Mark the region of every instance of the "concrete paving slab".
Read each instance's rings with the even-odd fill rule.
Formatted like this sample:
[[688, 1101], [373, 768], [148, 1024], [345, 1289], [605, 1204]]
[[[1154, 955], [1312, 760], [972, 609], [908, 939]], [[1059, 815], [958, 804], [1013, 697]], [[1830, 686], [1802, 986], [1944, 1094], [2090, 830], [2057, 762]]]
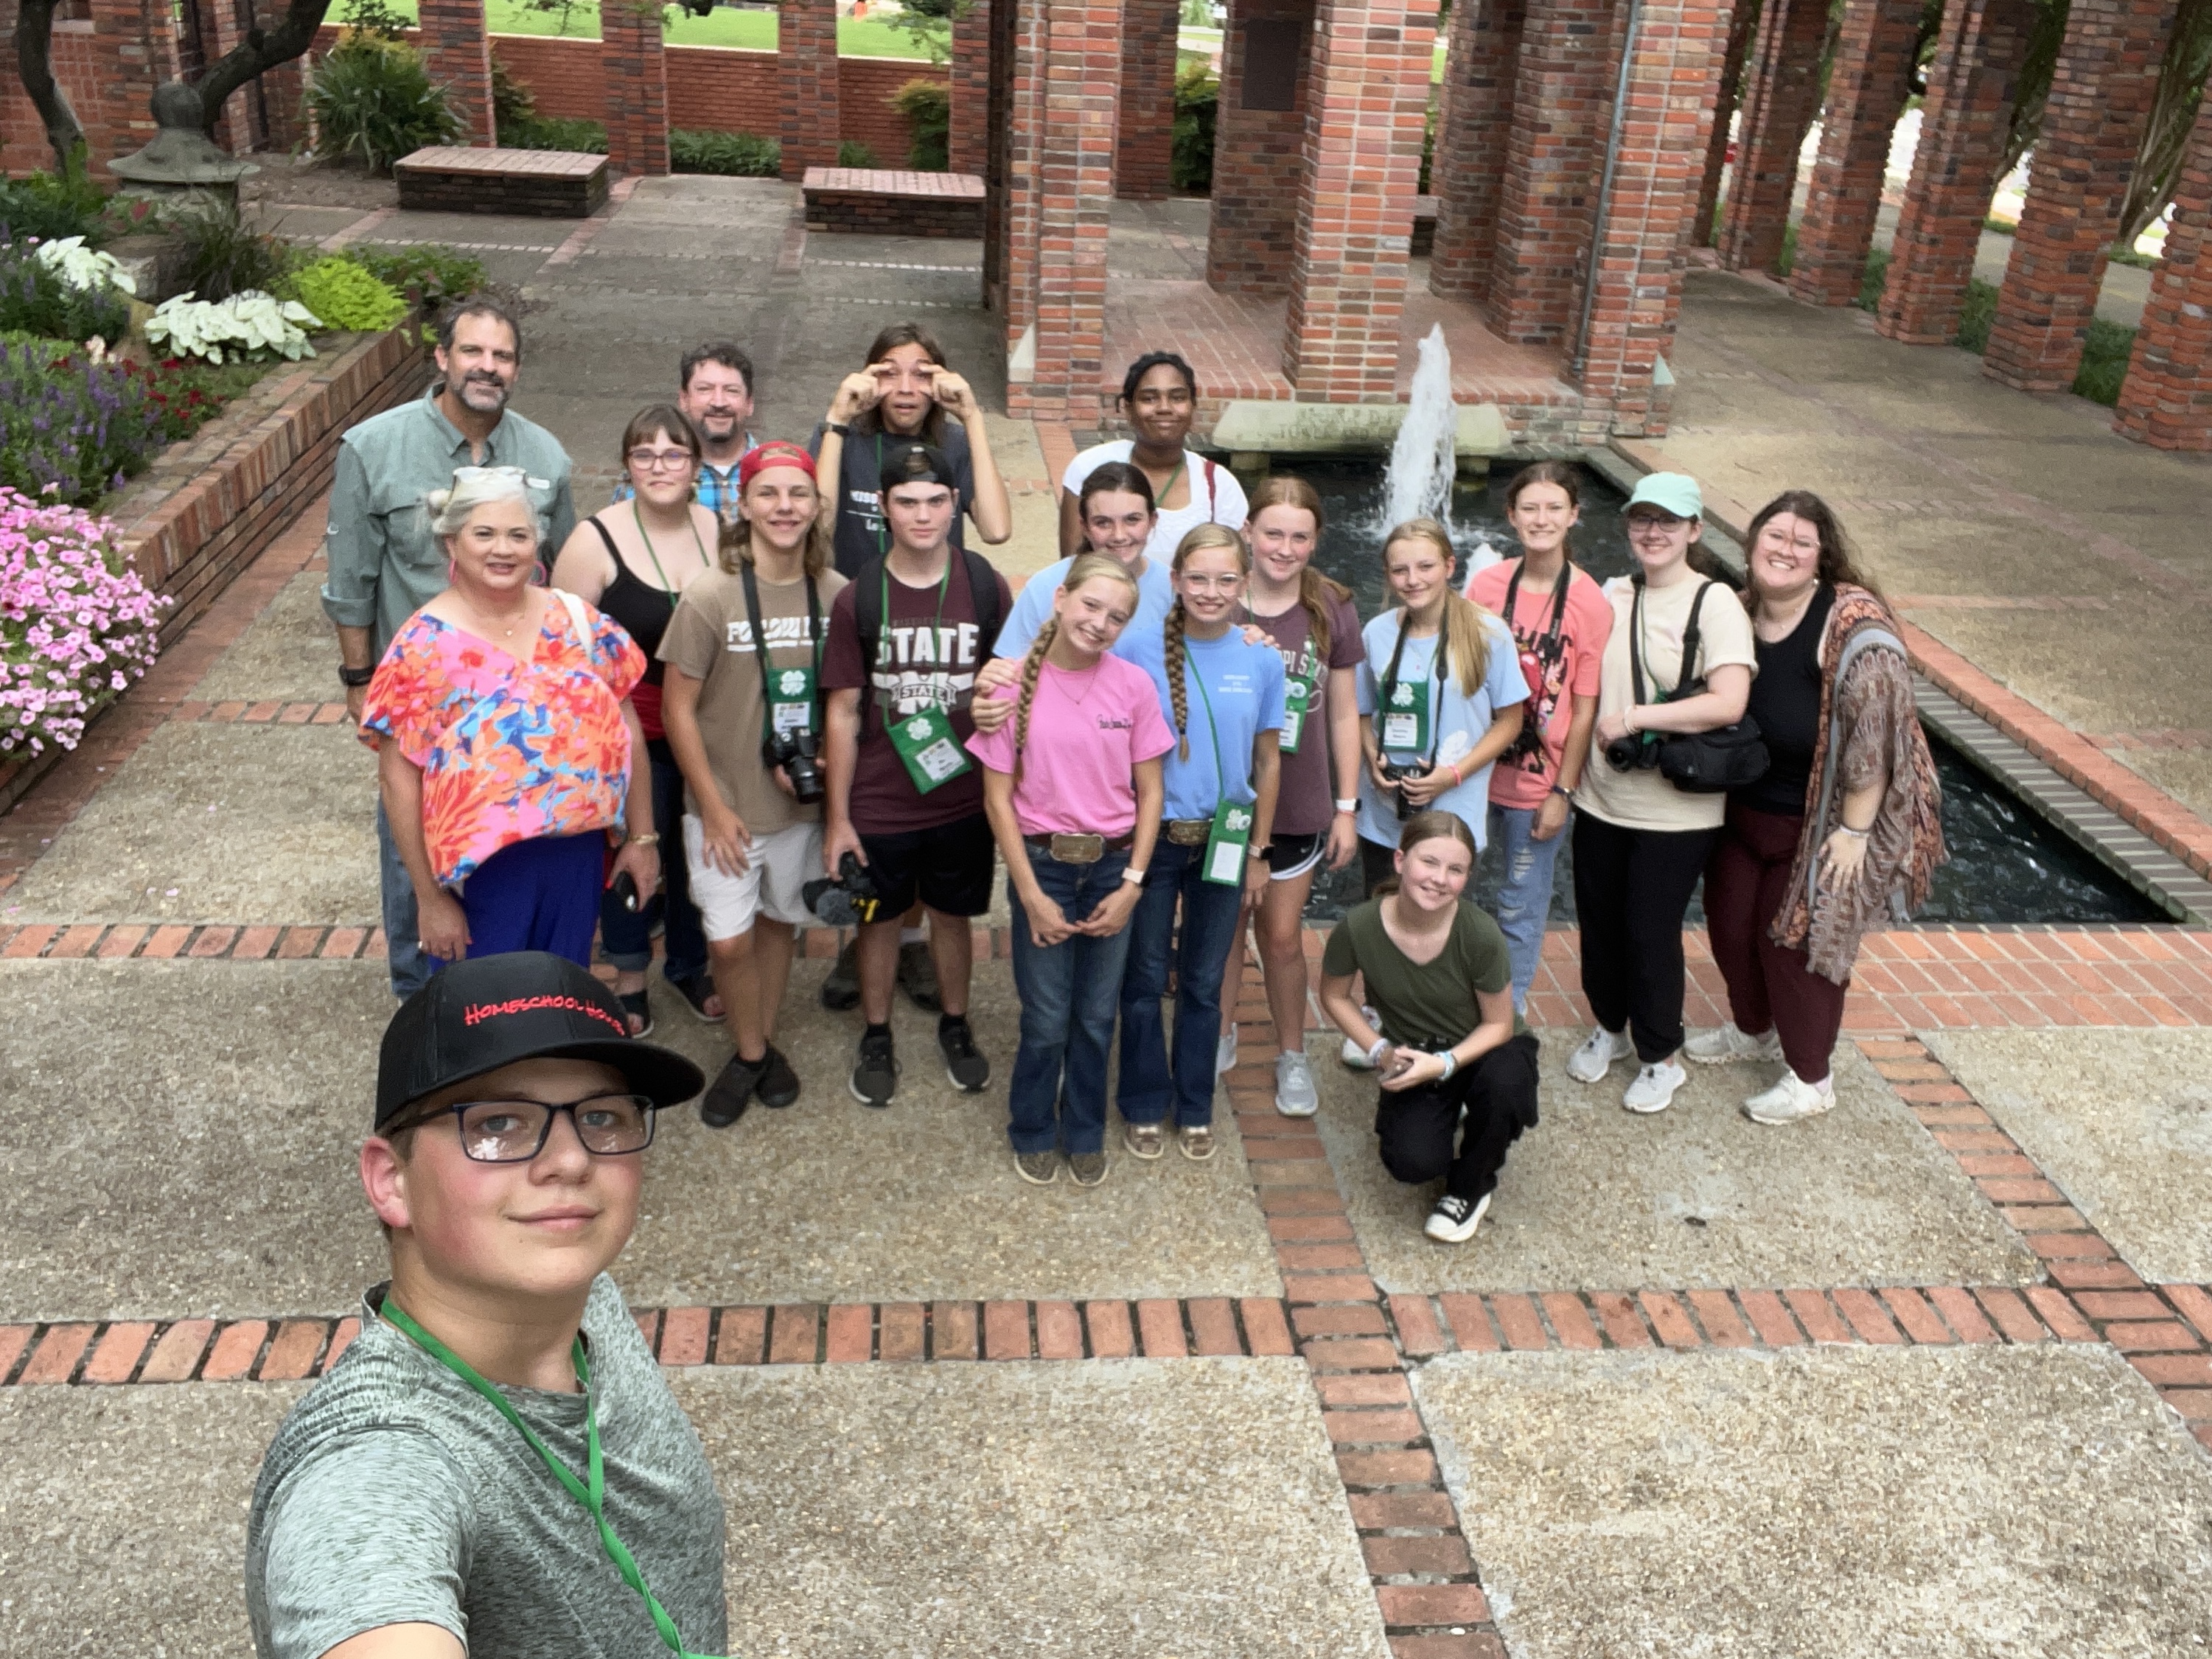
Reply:
[[0, 1539], [0, 1652], [65, 1659], [125, 1653], [153, 1659], [249, 1659], [252, 1650], [241, 1586], [247, 1510], [265, 1444], [307, 1384], [237, 1385], [216, 1383], [136, 1388], [16, 1388], [0, 1392], [0, 1486], [7, 1521]]
[[193, 698], [216, 703], [235, 699], [250, 704], [269, 700], [322, 702], [343, 701], [343, 690], [335, 674], [338, 659], [334, 630], [319, 602], [325, 572], [312, 569], [294, 577], [210, 669], [191, 694]]
[[1612, 1659], [1628, 1655], [1813, 1655], [1835, 1659], [2168, 1659], [2212, 1642], [2212, 1468], [2151, 1391], [2109, 1348], [1824, 1349], [1770, 1353], [1522, 1353], [1451, 1356], [1424, 1366], [1415, 1384], [1502, 1632], [1515, 1659]]
[[[898, 1097], [883, 1112], [860, 1106], [848, 1089], [859, 1017], [823, 1011], [817, 994], [827, 962], [799, 963], [778, 1042], [803, 1079], [798, 1105], [779, 1113], [755, 1106], [731, 1131], [706, 1130], [690, 1110], [666, 1115], [652, 1154], [642, 1222], [623, 1267], [625, 1291], [640, 1304], [1065, 1297], [1279, 1296], [1281, 1285], [1237, 1135], [1225, 1108], [1216, 1114], [1220, 1148], [1209, 1164], [1194, 1164], [1173, 1152], [1150, 1164], [1126, 1157], [1111, 1127], [1109, 1176], [1098, 1188], [1027, 1186], [1015, 1174], [1006, 1138], [1006, 1090], [1019, 1018], [1007, 962], [979, 963], [970, 1018], [994, 1075], [984, 1093], [963, 1096], [950, 1085], [934, 1046], [934, 1020], [899, 997], [892, 1019], [903, 1071]], [[655, 987], [656, 1039], [690, 1054], [713, 1075], [731, 1053], [720, 1030], [695, 1022], [672, 992]]]
[[1304, 1367], [1289, 1359], [694, 1370], [674, 1382], [714, 1462], [728, 1508], [732, 1650], [801, 1659], [915, 1659], [951, 1654], [999, 1659], [1048, 1652], [1073, 1659], [1175, 1655], [1176, 1659], [1387, 1659], [1389, 1650]]
[[2212, 1030], [2081, 1030], [1930, 1032], [1923, 1039], [2142, 1276], [2154, 1282], [2212, 1281]]
[[11, 1196], [0, 1218], [0, 1321], [344, 1312], [385, 1272], [383, 1243], [360, 1192], [354, 1154], [370, 1122], [377, 1043], [393, 1006], [381, 963], [115, 963], [46, 961], [0, 963], [0, 993], [10, 1014], [9, 1040], [0, 1049], [0, 1181]]
[[1837, 1052], [1838, 1106], [1824, 1117], [1791, 1130], [1763, 1128], [1741, 1115], [1741, 1101], [1771, 1080], [1768, 1069], [1747, 1065], [1696, 1067], [1668, 1112], [1651, 1118], [1629, 1114], [1620, 1104], [1626, 1068], [1594, 1087], [1566, 1079], [1563, 1064], [1580, 1032], [1545, 1033], [1540, 1124], [1516, 1144], [1480, 1232], [1468, 1246], [1440, 1247], [1421, 1236], [1421, 1224], [1441, 1186], [1403, 1187], [1382, 1170], [1372, 1131], [1376, 1086], [1341, 1067], [1328, 1039], [1311, 1039], [1322, 1100], [1320, 1127], [1371, 1274], [1389, 1290], [1419, 1292], [1927, 1283], [2029, 1283], [2040, 1278], [2035, 1258], [1850, 1047]]
[[368, 925], [380, 915], [374, 835], [375, 763], [351, 726], [171, 724], [156, 730], [55, 840], [0, 907], [0, 918], [18, 921], [164, 921]]
[[362, 218], [362, 210], [349, 206], [284, 203], [263, 203], [251, 216], [256, 229], [302, 243], [318, 242], [341, 231]]

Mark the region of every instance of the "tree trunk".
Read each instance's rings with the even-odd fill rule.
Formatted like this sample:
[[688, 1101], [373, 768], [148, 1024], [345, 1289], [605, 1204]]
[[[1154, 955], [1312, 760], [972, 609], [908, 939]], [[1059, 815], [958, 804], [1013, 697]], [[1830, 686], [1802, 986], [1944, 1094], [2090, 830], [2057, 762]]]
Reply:
[[2150, 117], [2123, 204], [2118, 246], [2129, 249], [2171, 200], [2180, 164], [2186, 151], [2209, 70], [2212, 71], [2212, 0], [2182, 0], [2162, 63]]
[[85, 134], [65, 93], [52, 73], [51, 34], [56, 0], [21, 0], [16, 30], [19, 75], [22, 86], [41, 119], [49, 143], [55, 153], [57, 174], [69, 171], [85, 141]]
[[270, 69], [299, 58], [309, 48], [330, 8], [330, 0], [289, 0], [283, 15], [273, 29], [250, 28], [244, 41], [210, 66], [193, 88], [199, 94], [205, 129], [210, 131], [229, 94]]

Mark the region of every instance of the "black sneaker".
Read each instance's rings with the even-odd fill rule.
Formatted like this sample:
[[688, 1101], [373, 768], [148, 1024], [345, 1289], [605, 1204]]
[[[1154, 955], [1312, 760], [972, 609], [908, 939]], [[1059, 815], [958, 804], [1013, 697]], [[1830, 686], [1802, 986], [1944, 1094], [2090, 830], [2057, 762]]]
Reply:
[[853, 1097], [865, 1106], [876, 1109], [887, 1108], [894, 1095], [900, 1071], [890, 1032], [879, 1034], [864, 1033], [860, 1042], [855, 1065], [848, 1084]]
[[848, 939], [820, 989], [820, 1000], [823, 1007], [835, 1011], [848, 1011], [857, 1006], [860, 997], [856, 939]]
[[925, 940], [902, 943], [900, 947], [896, 981], [919, 1009], [933, 1013], [941, 1012], [940, 992], [929, 944]]
[[801, 1093], [800, 1080], [785, 1056], [771, 1044], [768, 1047], [760, 1079], [756, 1088], [756, 1097], [763, 1106], [771, 1109], [783, 1109], [794, 1103]]
[[702, 1096], [700, 1110], [702, 1122], [707, 1127], [719, 1129], [732, 1127], [745, 1112], [769, 1064], [769, 1059], [748, 1062], [734, 1054]]
[[949, 1080], [963, 1092], [979, 1092], [987, 1086], [990, 1077], [990, 1064], [977, 1048], [968, 1021], [963, 1016], [940, 1019], [937, 1042], [945, 1061]]

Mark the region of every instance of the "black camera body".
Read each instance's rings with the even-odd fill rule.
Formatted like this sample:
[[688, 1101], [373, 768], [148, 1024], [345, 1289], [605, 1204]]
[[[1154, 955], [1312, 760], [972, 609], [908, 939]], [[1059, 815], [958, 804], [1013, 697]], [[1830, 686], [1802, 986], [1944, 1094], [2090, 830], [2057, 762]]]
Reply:
[[826, 798], [826, 786], [819, 766], [819, 739], [810, 728], [779, 733], [763, 741], [763, 760], [771, 769], [781, 766], [791, 783], [796, 800], [802, 805], [817, 805]]
[[1393, 786], [1389, 791], [1398, 822], [1405, 823], [1415, 816], [1418, 810], [1408, 802], [1402, 790], [1395, 786], [1403, 780], [1422, 775], [1429, 769], [1418, 763], [1401, 765], [1385, 758], [1380, 763], [1382, 776]]
[[882, 900], [869, 871], [849, 850], [841, 856], [838, 877], [811, 879], [802, 885], [802, 900], [809, 909], [829, 927], [852, 927], [876, 921]]
[[1637, 732], [1608, 742], [1604, 751], [1607, 761], [1614, 769], [1624, 772], [1656, 768], [1659, 763], [1659, 744], [1650, 734]]

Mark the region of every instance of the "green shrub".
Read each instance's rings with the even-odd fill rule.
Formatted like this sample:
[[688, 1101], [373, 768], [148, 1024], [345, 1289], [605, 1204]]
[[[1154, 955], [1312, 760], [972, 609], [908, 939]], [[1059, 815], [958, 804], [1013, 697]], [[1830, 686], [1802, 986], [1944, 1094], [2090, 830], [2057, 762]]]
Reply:
[[1170, 180], [1175, 190], [1202, 194], [1210, 192], [1219, 89], [1218, 81], [1203, 61], [1190, 61], [1181, 64], [1176, 78]]
[[860, 169], [876, 169], [881, 165], [873, 149], [862, 141], [843, 140], [839, 145], [836, 164], [840, 167]]
[[129, 331], [129, 297], [106, 286], [82, 289], [71, 284], [59, 272], [37, 258], [35, 246], [27, 239], [0, 246], [0, 330], [15, 331], [54, 341], [77, 343], [98, 337], [110, 343], [119, 342]]
[[391, 327], [406, 313], [407, 303], [395, 289], [348, 258], [328, 257], [305, 266], [289, 277], [289, 290], [327, 329], [343, 331], [378, 331]]
[[349, 248], [345, 256], [410, 303], [420, 305], [433, 314], [441, 306], [471, 296], [484, 286], [486, 273], [482, 262], [450, 249], [431, 244], [392, 249], [361, 247]]
[[272, 291], [283, 282], [297, 259], [290, 247], [276, 236], [256, 231], [243, 220], [234, 198], [197, 191], [180, 204], [167, 209], [161, 216], [162, 227], [178, 240], [185, 252], [180, 275], [183, 287], [201, 301], [216, 302], [248, 289]]
[[770, 178], [781, 176], [781, 148], [779, 141], [749, 133], [676, 130], [670, 134], [672, 169], [678, 173]]
[[1857, 308], [1871, 313], [1878, 311], [1892, 258], [1890, 250], [1875, 247], [1870, 249], [1863, 271], [1861, 288], [1853, 303]]
[[109, 198], [88, 179], [80, 168], [73, 167], [61, 177], [40, 171], [21, 179], [0, 179], [0, 228], [18, 242], [34, 236], [42, 241], [82, 236], [88, 246], [97, 246], [105, 237], [104, 210]]
[[505, 148], [605, 155], [608, 143], [604, 124], [582, 118], [551, 118], [533, 115], [500, 122], [498, 131], [499, 143]]
[[949, 169], [950, 88], [944, 82], [917, 76], [902, 84], [890, 100], [908, 122], [910, 138], [908, 165], [917, 171], [945, 171]]
[[495, 52], [489, 55], [493, 115], [500, 144], [509, 148], [507, 131], [510, 123], [527, 122], [537, 118], [534, 94], [527, 84], [517, 79]]
[[2108, 407], [2115, 405], [2130, 362], [2137, 330], [2094, 317], [2088, 325], [2081, 361], [2071, 388], [2075, 394]]
[[1435, 145], [1437, 133], [1438, 111], [1436, 103], [1432, 100], [1425, 112], [1424, 136], [1417, 185], [1417, 195], [1431, 195]]
[[1954, 344], [1978, 356], [1985, 351], [1997, 301], [1998, 288], [1976, 278], [1968, 282], [1960, 312]]
[[348, 33], [315, 67], [305, 101], [316, 124], [316, 154], [323, 158], [351, 157], [363, 161], [376, 173], [388, 173], [393, 162], [418, 149], [448, 143], [461, 127], [441, 88], [432, 82], [417, 51], [369, 33]]

